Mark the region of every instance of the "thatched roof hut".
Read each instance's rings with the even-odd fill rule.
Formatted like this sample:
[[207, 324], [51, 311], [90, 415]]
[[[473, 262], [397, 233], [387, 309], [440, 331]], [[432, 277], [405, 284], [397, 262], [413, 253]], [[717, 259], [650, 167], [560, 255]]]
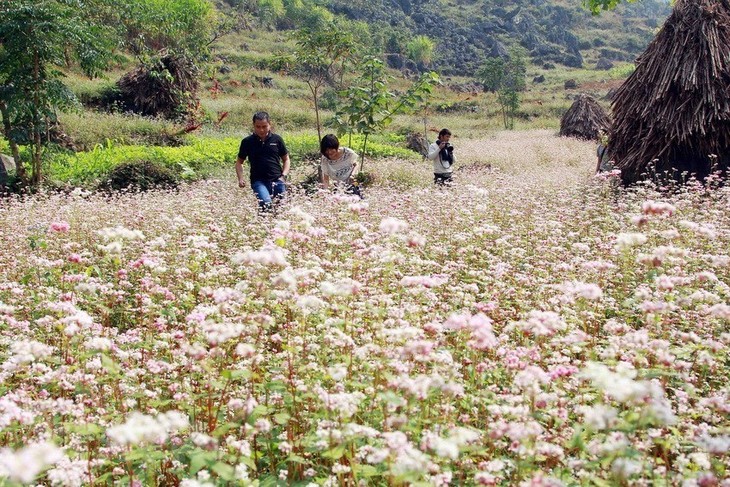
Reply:
[[608, 131], [611, 125], [610, 120], [606, 112], [598, 103], [594, 98], [586, 94], [581, 93], [561, 119], [559, 135], [589, 140], [596, 140], [601, 130]]
[[184, 117], [197, 103], [196, 93], [198, 88], [198, 70], [194, 63], [185, 57], [169, 53], [162, 53], [159, 57], [150, 62], [139, 66], [116, 81], [119, 92], [120, 102], [125, 109], [144, 116], [161, 116], [170, 119]]
[[648, 178], [684, 180], [687, 172], [701, 179], [716, 169], [727, 171], [730, 156], [730, 0], [678, 0], [672, 13], [648, 48], [636, 61], [636, 70], [618, 90], [613, 101], [613, 126], [609, 148], [611, 157], [622, 171], [623, 183], [628, 184]]

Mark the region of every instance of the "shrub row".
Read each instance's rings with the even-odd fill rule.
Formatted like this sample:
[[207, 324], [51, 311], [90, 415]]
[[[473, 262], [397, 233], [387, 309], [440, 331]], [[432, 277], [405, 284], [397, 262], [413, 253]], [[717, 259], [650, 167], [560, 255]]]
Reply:
[[[47, 161], [46, 175], [53, 183], [87, 187], [96, 187], [107, 179], [112, 169], [121, 164], [136, 161], [146, 161], [166, 167], [183, 180], [193, 180], [205, 178], [213, 169], [227, 165], [233, 165], [241, 138], [211, 138], [189, 137], [185, 145], [178, 147], [168, 147], [119, 145], [109, 141], [104, 145], [99, 144], [91, 151], [75, 153], [61, 153], [51, 154]], [[303, 161], [318, 156], [318, 140], [316, 135], [288, 135], [285, 139], [291, 155], [292, 165], [294, 168]], [[366, 155], [370, 157], [394, 157], [413, 158], [416, 154], [407, 149], [382, 142], [368, 142]], [[351, 147], [359, 152], [363, 140], [361, 136], [352, 136]], [[344, 137], [343, 142], [348, 144], [348, 137]]]

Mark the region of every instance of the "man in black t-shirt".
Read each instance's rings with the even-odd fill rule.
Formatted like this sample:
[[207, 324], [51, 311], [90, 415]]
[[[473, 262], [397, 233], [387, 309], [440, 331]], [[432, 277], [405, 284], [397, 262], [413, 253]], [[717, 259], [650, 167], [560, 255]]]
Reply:
[[242, 140], [236, 162], [236, 171], [239, 187], [246, 187], [243, 175], [243, 162], [248, 158], [250, 165], [250, 184], [259, 202], [260, 210], [265, 211], [272, 209], [272, 198], [276, 199], [284, 194], [286, 190], [285, 181], [290, 169], [290, 161], [288, 152], [283, 140], [279, 135], [271, 132], [271, 126], [268, 113], [262, 111], [253, 115], [253, 133]]

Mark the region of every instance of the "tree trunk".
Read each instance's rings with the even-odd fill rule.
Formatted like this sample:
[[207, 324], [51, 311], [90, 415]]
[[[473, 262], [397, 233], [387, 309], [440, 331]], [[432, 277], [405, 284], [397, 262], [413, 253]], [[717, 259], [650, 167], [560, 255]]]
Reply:
[[318, 137], [318, 141], [321, 141], [322, 138], [321, 133], [321, 127], [319, 110], [318, 101], [318, 95], [317, 90], [313, 90], [314, 105], [317, 129]]
[[34, 143], [32, 159], [32, 168], [31, 185], [35, 187], [40, 185], [42, 176], [41, 160], [42, 150], [42, 142], [41, 138], [40, 125], [36, 125], [34, 128]]
[[[42, 177], [41, 160], [41, 118], [38, 108], [40, 103], [39, 95], [37, 89], [33, 95], [34, 100], [33, 115], [33, 142], [32, 161], [31, 166], [32, 170], [31, 181], [31, 186], [39, 186]], [[40, 61], [37, 51], [34, 55], [34, 61], [33, 72], [35, 80], [35, 86], [40, 88]]]
[[25, 168], [20, 159], [19, 149], [17, 143], [9, 136], [12, 129], [10, 122], [10, 118], [8, 108], [5, 102], [0, 102], [0, 113], [3, 119], [3, 127], [10, 146], [11, 152], [16, 164], [16, 176], [22, 183], [26, 183], [26, 177]]
[[365, 133], [365, 136], [362, 148], [361, 159], [360, 168], [360, 172], [362, 172], [363, 171], [365, 154], [366, 150], [367, 142], [369, 134], [370, 133]]

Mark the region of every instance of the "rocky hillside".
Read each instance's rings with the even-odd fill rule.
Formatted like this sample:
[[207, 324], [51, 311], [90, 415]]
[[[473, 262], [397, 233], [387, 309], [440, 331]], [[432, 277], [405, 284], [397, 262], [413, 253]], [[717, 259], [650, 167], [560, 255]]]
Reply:
[[436, 55], [430, 66], [446, 74], [472, 74], [482, 63], [485, 57], [504, 54], [511, 46], [521, 46], [528, 52], [533, 63], [548, 68], [557, 65], [608, 68], [613, 61], [630, 61], [641, 53], [670, 12], [668, 2], [659, 0], [643, 0], [637, 3], [621, 5], [616, 11], [594, 16], [580, 6], [580, 0], [552, 1], [538, 0], [319, 0], [320, 4], [335, 14], [381, 26], [380, 32], [390, 33], [385, 43], [392, 67], [408, 62], [402, 51], [403, 39], [415, 35], [426, 35], [436, 41]]

